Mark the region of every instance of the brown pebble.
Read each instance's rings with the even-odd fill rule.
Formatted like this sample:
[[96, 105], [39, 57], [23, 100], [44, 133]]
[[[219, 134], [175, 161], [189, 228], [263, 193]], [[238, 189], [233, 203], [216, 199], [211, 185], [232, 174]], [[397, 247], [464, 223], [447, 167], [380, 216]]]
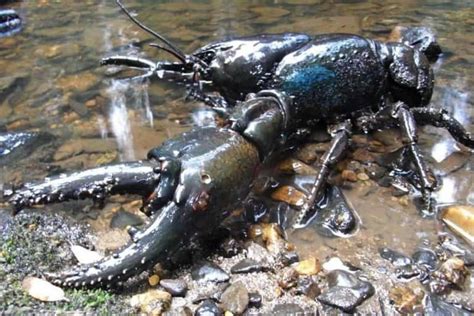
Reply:
[[416, 306], [421, 306], [424, 295], [423, 291], [419, 289], [416, 292], [407, 286], [400, 284], [396, 284], [391, 290], [390, 288], [389, 297], [391, 302], [394, 306], [397, 311], [403, 314], [411, 314], [415, 312]]
[[313, 257], [311, 257], [307, 259], [299, 262], [292, 266], [300, 275], [314, 275], [321, 271], [321, 266], [319, 260]]
[[271, 194], [272, 199], [283, 202], [285, 202], [293, 206], [302, 206], [304, 203], [306, 199], [306, 195], [302, 192], [291, 186], [282, 186], [278, 188]]
[[362, 172], [357, 174], [357, 178], [362, 181], [366, 181], [369, 180], [369, 176], [366, 173]]
[[296, 286], [298, 278], [298, 273], [294, 268], [290, 267], [285, 267], [279, 274], [278, 282], [279, 286], [283, 289], [289, 289], [295, 286]]
[[148, 278], [148, 282], [150, 285], [151, 286], [155, 286], [159, 284], [160, 280], [159, 276], [155, 274], [156, 275], [153, 275]]
[[345, 169], [347, 170], [344, 170], [341, 175], [343, 179], [352, 182], [356, 182], [358, 179], [357, 175], [354, 171]]

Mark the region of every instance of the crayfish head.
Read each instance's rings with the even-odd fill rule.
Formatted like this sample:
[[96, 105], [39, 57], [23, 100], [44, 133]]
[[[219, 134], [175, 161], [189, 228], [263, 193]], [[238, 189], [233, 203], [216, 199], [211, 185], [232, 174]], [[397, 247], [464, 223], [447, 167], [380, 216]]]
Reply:
[[390, 40], [395, 40], [403, 43], [423, 53], [430, 62], [435, 62], [441, 54], [442, 52], [441, 48], [436, 39], [434, 32], [431, 28], [425, 27], [408, 27], [397, 26], [393, 30], [390, 36]]

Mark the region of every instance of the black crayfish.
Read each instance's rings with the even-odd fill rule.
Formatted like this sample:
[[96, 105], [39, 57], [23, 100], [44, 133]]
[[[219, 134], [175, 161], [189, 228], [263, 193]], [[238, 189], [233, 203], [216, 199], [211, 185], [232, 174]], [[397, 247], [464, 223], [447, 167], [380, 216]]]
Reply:
[[[312, 37], [304, 34], [259, 35], [209, 44], [187, 56], [164, 38], [132, 18], [138, 25], [156, 35], [166, 46], [156, 46], [175, 56], [180, 62], [153, 62], [140, 58], [113, 56], [104, 59], [101, 63], [124, 65], [146, 69], [145, 75], [187, 84], [192, 96], [207, 103], [224, 115], [226, 122], [223, 127], [201, 127], [182, 134], [150, 151], [146, 160], [105, 166], [25, 185], [12, 194], [9, 202], [18, 210], [31, 205], [86, 198], [103, 199], [108, 195], [129, 193], [143, 196], [143, 211], [151, 217], [151, 223], [143, 231], [129, 230], [132, 242], [122, 250], [94, 264], [49, 276], [54, 283], [69, 287], [100, 287], [121, 282], [163, 260], [201, 234], [215, 228], [233, 207], [246, 197], [258, 166], [275, 151], [283, 149], [288, 140], [301, 129], [327, 125], [332, 137], [329, 149], [321, 158], [319, 171], [310, 194], [295, 224], [301, 224], [315, 204], [321, 199], [329, 172], [348, 149], [351, 135], [356, 131], [366, 132], [397, 125], [402, 132], [403, 140], [418, 177], [426, 211], [431, 208], [430, 193], [435, 186], [417, 146], [416, 124], [428, 124], [446, 128], [457, 141], [470, 148], [474, 148], [474, 141], [460, 123], [444, 112], [425, 107], [430, 101], [434, 82], [429, 60], [435, 60], [440, 50], [431, 32], [426, 28], [409, 29], [402, 35], [402, 42], [385, 43], [349, 34], [326, 34]], [[221, 95], [207, 93], [209, 89]]]

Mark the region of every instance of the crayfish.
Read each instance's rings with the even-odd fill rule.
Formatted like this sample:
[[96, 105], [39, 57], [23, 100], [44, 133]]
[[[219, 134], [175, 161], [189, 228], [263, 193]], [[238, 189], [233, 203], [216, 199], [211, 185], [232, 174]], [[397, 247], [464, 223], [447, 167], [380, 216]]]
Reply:
[[160, 80], [169, 80], [186, 85], [191, 96], [207, 104], [223, 116], [225, 123], [220, 127], [199, 127], [169, 140], [149, 152], [146, 160], [109, 165], [25, 185], [11, 194], [10, 202], [17, 210], [33, 205], [89, 198], [100, 200], [111, 194], [137, 194], [143, 197], [143, 210], [152, 220], [142, 232], [130, 227], [131, 243], [122, 250], [94, 264], [49, 276], [55, 284], [70, 287], [100, 287], [121, 282], [163, 260], [201, 234], [215, 228], [233, 207], [247, 196], [259, 165], [275, 152], [282, 150], [301, 129], [311, 129], [317, 126], [327, 126], [332, 138], [329, 149], [320, 159], [320, 169], [316, 176], [310, 195], [296, 219], [295, 227], [301, 225], [322, 198], [329, 173], [348, 149], [353, 132], [365, 132], [395, 126], [401, 130], [403, 141], [416, 172], [424, 202], [424, 211], [429, 212], [432, 207], [431, 191], [436, 187], [436, 179], [431, 176], [417, 145], [416, 124], [427, 124], [446, 128], [458, 142], [474, 149], [474, 141], [461, 124], [444, 111], [428, 109], [434, 83], [430, 62], [435, 60], [441, 51], [431, 31], [424, 27], [403, 30], [400, 42], [382, 42], [350, 34], [326, 34], [314, 36], [293, 33], [244, 37], [208, 44], [188, 56], [170, 42], [138, 21], [117, 1], [124, 11], [135, 23], [155, 36], [165, 45], [154, 45], [177, 58], [177, 62], [160, 61], [156, 63], [146, 59], [124, 56], [111, 56], [103, 59], [101, 64], [130, 66], [146, 71], [141, 77], [156, 77]]

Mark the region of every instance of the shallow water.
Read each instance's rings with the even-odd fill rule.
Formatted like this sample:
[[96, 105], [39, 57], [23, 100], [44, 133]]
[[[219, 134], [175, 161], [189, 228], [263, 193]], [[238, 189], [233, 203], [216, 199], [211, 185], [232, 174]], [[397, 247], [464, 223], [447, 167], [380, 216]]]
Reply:
[[[132, 83], [115, 80], [120, 74], [119, 69], [98, 67], [102, 57], [117, 53], [143, 56], [155, 60], [168, 57], [147, 46], [154, 40], [130, 22], [111, 1], [99, 1], [26, 1], [9, 4], [24, 17], [25, 26], [22, 32], [14, 36], [0, 39], [0, 99], [0, 131], [41, 131], [53, 134], [56, 140], [25, 158], [4, 165], [0, 179], [2, 183], [27, 181], [67, 170], [77, 170], [108, 162], [142, 159], [149, 149], [196, 124], [202, 124], [201, 104], [184, 100], [185, 89], [170, 84], [154, 82]], [[177, 2], [151, 1], [126, 1], [127, 6], [138, 14], [139, 19], [152, 28], [160, 32], [185, 51], [190, 52], [208, 42], [231, 36], [283, 32], [305, 32], [311, 34], [331, 32], [349, 32], [384, 40], [395, 25], [421, 25], [433, 27], [445, 55], [435, 64], [436, 85], [431, 106], [446, 108], [473, 133], [474, 109], [470, 94], [474, 79], [472, 72], [474, 61], [474, 4], [464, 1], [320, 1], [299, 0], [265, 1], [207, 1]], [[378, 187], [375, 183], [358, 182], [343, 189], [361, 220], [360, 228], [353, 237], [345, 239], [330, 239], [321, 237], [309, 229], [296, 232], [292, 239], [303, 256], [314, 254], [321, 258], [336, 255], [365, 267], [373, 264], [373, 255], [379, 246], [387, 246], [409, 254], [422, 242], [436, 243], [438, 234], [446, 229], [437, 221], [420, 217], [411, 200], [405, 201], [392, 197], [390, 190]], [[446, 132], [425, 127], [420, 133], [420, 145], [437, 173], [444, 173], [443, 185], [435, 195], [439, 204], [474, 204], [474, 183], [473, 158], [468, 155], [455, 156], [459, 149]], [[454, 154], [452, 161], [444, 161]]]

